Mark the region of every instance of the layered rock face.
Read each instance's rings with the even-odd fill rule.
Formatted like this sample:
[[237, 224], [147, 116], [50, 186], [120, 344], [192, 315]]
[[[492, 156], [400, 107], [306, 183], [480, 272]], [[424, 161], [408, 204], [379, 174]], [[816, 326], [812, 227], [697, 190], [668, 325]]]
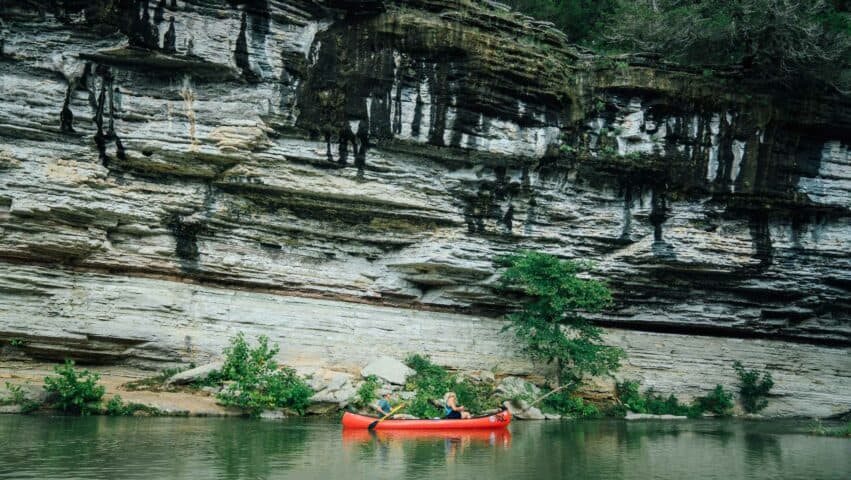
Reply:
[[[384, 1], [107, 0], [92, 2], [5, 2], [0, 9], [0, 338], [26, 338], [30, 356], [152, 365], [214, 355], [236, 330], [268, 332], [286, 344], [288, 360], [354, 366], [380, 350], [396, 357], [418, 348], [461, 368], [490, 368], [499, 363], [510, 373], [530, 373], [532, 368], [497, 333], [499, 315], [517, 301], [495, 292], [494, 256], [527, 248], [594, 262], [616, 292], [617, 308], [598, 320], [619, 335], [647, 338], [629, 330], [674, 333], [663, 337], [690, 347], [672, 349], [670, 364], [706, 364], [707, 359], [752, 359], [755, 366], [788, 369], [800, 388], [803, 376], [777, 357], [758, 354], [760, 342], [709, 338], [713, 336], [783, 340], [824, 374], [820, 412], [848, 410], [851, 332], [851, 99], [824, 94], [768, 93], [750, 86], [746, 77], [693, 73], [635, 57], [602, 61], [571, 46], [560, 32], [492, 3], [438, 0]], [[658, 364], [636, 370], [653, 384], [691, 389], [705, 372], [651, 375]], [[654, 354], [654, 342], [623, 341], [635, 359]], [[401, 334], [374, 319], [391, 318], [409, 332]], [[741, 352], [719, 354], [719, 344], [741, 346]], [[243, 299], [223, 308], [218, 297]], [[468, 329], [484, 340], [457, 338]]]

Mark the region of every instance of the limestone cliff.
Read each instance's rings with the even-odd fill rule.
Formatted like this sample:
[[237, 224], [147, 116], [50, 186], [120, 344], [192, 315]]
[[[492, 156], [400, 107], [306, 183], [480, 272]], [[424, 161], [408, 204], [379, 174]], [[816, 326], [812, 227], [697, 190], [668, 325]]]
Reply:
[[[775, 91], [749, 81], [747, 72], [695, 72], [639, 55], [604, 60], [571, 45], [561, 32], [488, 1], [458, 0], [120, 0], [31, 2], [20, 0], [0, 4], [0, 339], [23, 338], [25, 355], [152, 366], [214, 355], [234, 331], [266, 332], [283, 344], [291, 362], [354, 365], [378, 350], [395, 355], [424, 349], [452, 366], [530, 373], [533, 367], [512, 352], [509, 340], [498, 335], [498, 316], [515, 301], [494, 293], [494, 256], [524, 247], [594, 262], [616, 292], [617, 308], [598, 319], [632, 355], [627, 371], [668, 390], [694, 393], [732, 374], [726, 366], [735, 358], [788, 373], [778, 390], [798, 399], [777, 412], [833, 413], [851, 410], [851, 314], [851, 99], [812, 92]], [[660, 360], [659, 345], [672, 346]]]

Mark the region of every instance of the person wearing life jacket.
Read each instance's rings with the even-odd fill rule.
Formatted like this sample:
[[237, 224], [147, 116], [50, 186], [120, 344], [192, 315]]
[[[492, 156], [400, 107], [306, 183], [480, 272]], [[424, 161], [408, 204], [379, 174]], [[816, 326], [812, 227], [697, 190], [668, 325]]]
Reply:
[[446, 419], [467, 419], [471, 418], [471, 415], [464, 406], [457, 405], [457, 395], [453, 392], [447, 392], [444, 398], [444, 411]]

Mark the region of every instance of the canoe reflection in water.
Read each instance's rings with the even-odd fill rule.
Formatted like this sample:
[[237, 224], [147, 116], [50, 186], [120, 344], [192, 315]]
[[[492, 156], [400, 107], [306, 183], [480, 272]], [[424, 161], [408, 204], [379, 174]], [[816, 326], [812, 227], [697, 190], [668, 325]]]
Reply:
[[407, 430], [385, 430], [371, 431], [360, 429], [342, 429], [343, 444], [359, 444], [373, 442], [428, 442], [433, 443], [438, 440], [445, 440], [469, 444], [491, 445], [497, 447], [510, 447], [511, 435], [509, 430], [503, 428], [494, 430]]
[[486, 455], [490, 452], [497, 457], [502, 455], [498, 450], [507, 450], [511, 443], [511, 433], [505, 428], [493, 430], [413, 430], [371, 431], [359, 429], [344, 429], [342, 433], [344, 448], [349, 454], [366, 455], [382, 463], [392, 464], [401, 459], [411, 457], [421, 461], [429, 458], [433, 461], [451, 463], [471, 453], [476, 456]]

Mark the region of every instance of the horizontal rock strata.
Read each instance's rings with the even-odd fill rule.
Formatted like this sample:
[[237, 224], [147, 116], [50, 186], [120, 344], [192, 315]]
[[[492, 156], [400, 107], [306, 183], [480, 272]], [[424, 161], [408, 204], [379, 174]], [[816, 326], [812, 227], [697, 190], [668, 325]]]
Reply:
[[[17, 356], [60, 359], [71, 356], [83, 362], [154, 369], [173, 364], [200, 363], [219, 358], [229, 339], [242, 331], [251, 339], [264, 334], [281, 346], [280, 361], [299, 367], [316, 367], [348, 373], [353, 379], [361, 377], [361, 368], [382, 355], [400, 359], [414, 353], [428, 353], [436, 363], [467, 371], [492, 371], [500, 375], [517, 375], [540, 379], [548, 367], [531, 364], [518, 350], [510, 334], [500, 332], [503, 322], [491, 318], [262, 293], [228, 290], [157, 279], [86, 273], [73, 274], [40, 267], [11, 267], [0, 285], [4, 292], [11, 290], [10, 277], [22, 292], [10, 306], [16, 314], [4, 317], [4, 331], [0, 337], [6, 358]], [[770, 370], [776, 383], [766, 415], [832, 416], [851, 410], [851, 359], [846, 350], [765, 340], [734, 339], [607, 329], [606, 340], [625, 349], [629, 356], [618, 378], [636, 379], [662, 393], [672, 392], [685, 399], [704, 394], [718, 382], [734, 392], [737, 381], [731, 364], [740, 359], [747, 367]], [[588, 395], [610, 396], [612, 385], [603, 383], [589, 388]], [[19, 347], [8, 346], [11, 338], [19, 340]]]
[[[428, 351], [442, 363], [465, 368], [482, 351], [506, 350], [510, 342], [492, 337], [488, 346], [456, 333], [489, 325], [519, 299], [496, 293], [494, 257], [521, 249], [543, 250], [565, 258], [593, 260], [616, 294], [615, 310], [596, 320], [614, 328], [661, 332], [697, 345], [727, 345], [725, 337], [775, 339], [837, 348], [812, 352], [847, 352], [851, 341], [851, 100], [827, 93], [771, 92], [725, 71], [711, 77], [639, 57], [601, 60], [570, 45], [558, 30], [486, 2], [412, 1], [174, 1], [122, 0], [115, 2], [3, 2], [0, 15], [0, 336], [32, 336], [30, 354], [144, 363], [173, 362], [216, 353], [236, 325], [252, 334], [275, 328], [287, 340], [280, 304], [293, 326], [288, 342], [311, 361], [355, 365], [367, 357], [334, 344], [345, 332], [367, 342], [350, 315], [399, 316], [373, 331], [389, 351]], [[205, 322], [206, 338], [175, 332], [191, 322]], [[521, 360], [509, 355], [501, 366], [507, 372], [528, 371]], [[319, 305], [328, 305], [321, 324], [308, 327]], [[247, 311], [229, 311], [226, 304], [244, 297]], [[410, 327], [399, 346], [387, 332]], [[263, 297], [265, 310], [251, 310], [252, 299]], [[720, 337], [688, 340], [688, 334]], [[685, 355], [706, 361], [706, 352]]]

